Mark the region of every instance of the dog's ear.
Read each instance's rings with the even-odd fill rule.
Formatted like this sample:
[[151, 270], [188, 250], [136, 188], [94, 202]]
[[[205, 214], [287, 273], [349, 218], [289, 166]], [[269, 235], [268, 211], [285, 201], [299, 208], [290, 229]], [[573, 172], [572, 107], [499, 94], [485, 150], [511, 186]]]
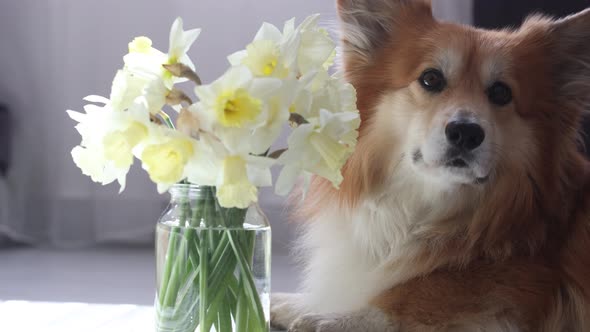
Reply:
[[554, 72], [557, 77], [557, 82], [562, 89], [562, 94], [571, 101], [580, 102], [587, 108], [590, 106], [590, 8], [586, 10], [574, 15], [556, 21], [552, 23], [551, 32], [554, 42], [554, 46], [555, 65]]
[[[354, 52], [358, 55], [365, 58], [370, 57], [373, 51], [381, 46], [389, 40], [395, 32], [396, 26], [404, 24], [419, 24], [419, 22], [412, 22], [411, 16], [421, 15], [432, 19], [432, 13], [430, 0], [337, 0], [337, 5], [342, 27], [344, 52]], [[408, 22], [404, 22], [406, 18]]]

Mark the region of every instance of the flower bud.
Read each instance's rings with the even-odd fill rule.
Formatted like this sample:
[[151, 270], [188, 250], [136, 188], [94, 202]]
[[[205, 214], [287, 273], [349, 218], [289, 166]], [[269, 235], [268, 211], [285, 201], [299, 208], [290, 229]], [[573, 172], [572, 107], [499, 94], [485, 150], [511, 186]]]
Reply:
[[176, 129], [186, 135], [193, 137], [197, 137], [199, 132], [200, 127], [199, 126], [199, 122], [196, 116], [192, 112], [185, 108], [183, 108], [180, 112], [176, 122]]
[[189, 67], [187, 65], [180, 63], [175, 63], [173, 64], [164, 64], [163, 67], [170, 72], [173, 76], [186, 78], [192, 81], [198, 85], [202, 84], [200, 77]]

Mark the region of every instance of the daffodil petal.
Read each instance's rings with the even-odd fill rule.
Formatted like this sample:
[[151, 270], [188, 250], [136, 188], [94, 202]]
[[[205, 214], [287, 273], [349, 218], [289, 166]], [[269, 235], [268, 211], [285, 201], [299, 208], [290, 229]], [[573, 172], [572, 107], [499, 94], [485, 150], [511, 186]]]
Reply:
[[286, 196], [292, 189], [295, 185], [300, 174], [302, 170], [300, 168], [290, 165], [286, 165], [281, 171], [279, 176], [275, 185], [275, 194], [282, 196]]
[[200, 35], [201, 29], [196, 29], [185, 31], [183, 29], [183, 21], [179, 16], [173, 23], [170, 33], [169, 42], [170, 48], [169, 53], [169, 57], [176, 58], [177, 61], [187, 52], [198, 37]]
[[229, 84], [228, 88], [242, 88], [246, 87], [252, 82], [253, 76], [251, 72], [247, 67], [243, 66], [237, 66], [229, 69], [222, 77], [223, 81]]
[[258, 195], [257, 188], [249, 181], [247, 173], [246, 161], [239, 156], [229, 156], [224, 159], [217, 192], [217, 197], [221, 206], [226, 207], [246, 208], [252, 203], [257, 201]]
[[243, 59], [247, 57], [248, 55], [247, 51], [246, 50], [242, 50], [234, 53], [228, 56], [228, 60], [231, 65], [233, 66], [237, 66], [242, 64]]
[[277, 27], [272, 24], [265, 22], [264, 22], [254, 38], [254, 40], [268, 40], [276, 42], [280, 41], [282, 37], [282, 33], [281, 32]]
[[274, 159], [265, 157], [251, 156], [246, 156], [247, 165], [247, 172], [250, 182], [256, 186], [261, 187], [272, 186], [272, 175], [270, 169], [276, 162]]
[[294, 33], [295, 29], [295, 18], [292, 18], [285, 22], [283, 30], [283, 35], [290, 35]]
[[87, 116], [86, 114], [70, 110], [67, 110], [66, 112], [69, 116], [72, 119], [80, 123], [85, 121], [85, 120]]
[[275, 93], [281, 87], [282, 83], [281, 79], [269, 78], [255, 78], [252, 82], [250, 89], [250, 93], [254, 96], [261, 98], [265, 98]]
[[82, 100], [94, 103], [105, 104], [110, 104], [110, 100], [107, 98], [102, 96], [94, 95], [90, 95], [85, 97]]

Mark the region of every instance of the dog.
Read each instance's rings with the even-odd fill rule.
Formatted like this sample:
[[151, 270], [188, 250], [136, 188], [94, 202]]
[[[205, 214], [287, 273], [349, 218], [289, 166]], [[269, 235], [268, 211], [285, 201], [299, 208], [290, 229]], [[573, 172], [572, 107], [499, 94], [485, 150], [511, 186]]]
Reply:
[[517, 29], [490, 31], [435, 20], [428, 0], [337, 0], [337, 6], [341, 23], [343, 67], [346, 79], [356, 87], [362, 123], [357, 148], [343, 170], [344, 180], [339, 190], [320, 178], [315, 178], [297, 215], [306, 220], [298, 247], [306, 266], [302, 293], [272, 295], [271, 325], [293, 331], [349, 332], [354, 331], [532, 331], [590, 331], [590, 165], [581, 152], [579, 128], [586, 109], [590, 107], [590, 9], [562, 19], [532, 15]]

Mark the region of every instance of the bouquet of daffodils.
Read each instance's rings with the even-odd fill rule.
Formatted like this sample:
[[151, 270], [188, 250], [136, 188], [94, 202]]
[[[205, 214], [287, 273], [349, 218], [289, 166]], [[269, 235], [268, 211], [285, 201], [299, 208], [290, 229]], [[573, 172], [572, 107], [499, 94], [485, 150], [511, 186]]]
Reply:
[[[168, 54], [154, 48], [148, 37], [138, 37], [129, 43], [129, 53], [124, 56], [124, 66], [115, 74], [109, 99], [94, 95], [86, 97], [85, 113], [68, 111], [69, 116], [78, 122], [76, 128], [83, 138], [81, 144], [72, 150], [72, 157], [77, 166], [94, 181], [104, 185], [118, 181], [123, 192], [127, 174], [136, 157], [161, 194], [180, 182], [205, 186], [214, 197], [215, 207], [230, 219], [224, 222], [238, 227], [244, 216], [242, 212], [258, 199], [258, 188], [273, 185], [270, 168], [276, 165], [283, 168], [275, 184], [276, 193], [284, 196], [290, 192], [298, 178], [302, 177], [305, 189], [313, 174], [326, 178], [337, 188], [342, 180], [341, 169], [355, 147], [360, 123], [354, 88], [337, 74], [328, 73], [335, 57], [335, 44], [326, 31], [318, 26], [319, 15], [306, 18], [298, 27], [293, 19], [286, 22], [282, 30], [268, 23], [263, 24], [253, 40], [246, 48], [227, 57], [231, 67], [219, 78], [210, 84], [203, 84], [187, 52], [200, 33], [199, 29], [185, 31], [180, 17], [171, 26]], [[175, 264], [189, 264], [198, 274], [187, 273], [201, 286], [200, 325], [201, 331], [208, 331], [204, 320], [222, 330], [223, 317], [229, 317], [242, 302], [250, 310], [248, 331], [264, 330], [263, 315], [250, 278], [231, 280], [236, 264], [247, 270], [249, 241], [229, 232], [225, 235], [201, 237], [196, 233], [182, 243], [189, 249], [194, 243], [195, 249], [189, 263], [176, 261], [170, 256], [162, 279], [160, 305], [179, 308], [184, 300], [179, 290], [182, 277], [174, 273]], [[203, 302], [208, 287], [207, 266], [217, 268], [222, 257], [216, 253], [230, 244], [235, 253], [233, 264], [228, 263], [213, 282], [241, 285], [250, 301], [241, 301], [239, 290], [232, 293], [236, 296], [224, 297], [219, 308], [232, 307], [231, 314], [222, 314]], [[284, 130], [291, 130], [286, 147], [271, 150]], [[189, 207], [183, 218], [199, 220], [203, 210], [201, 205], [198, 211]], [[180, 89], [177, 83], [194, 82], [194, 94]], [[206, 298], [217, 299], [216, 294], [210, 293]], [[209, 247], [212, 255], [204, 257]], [[170, 237], [171, 246], [176, 238]]]
[[[217, 197], [221, 206], [244, 208], [257, 201], [257, 188], [272, 185], [270, 169], [275, 163], [283, 167], [274, 189], [279, 195], [286, 195], [301, 174], [307, 184], [313, 173], [329, 180], [337, 187], [343, 179], [340, 170], [355, 146], [360, 119], [357, 111], [355, 89], [337, 74], [331, 76], [328, 71], [335, 57], [335, 44], [326, 31], [317, 26], [319, 15], [308, 18], [296, 28], [293, 20], [286, 22], [282, 32], [273, 25], [265, 23], [245, 50], [233, 54], [228, 57], [231, 67], [218, 79], [211, 84], [203, 85], [187, 52], [200, 33], [200, 29], [184, 31], [180, 17], [172, 24], [168, 55], [154, 48], [149, 37], [138, 37], [129, 43], [129, 53], [124, 56], [124, 68], [118, 71], [113, 81], [110, 99], [97, 96], [86, 96], [85, 114], [68, 111], [69, 116], [79, 123], [76, 127], [82, 137], [82, 143], [71, 151], [73, 160], [85, 175], [104, 185], [118, 180], [123, 192], [127, 175], [135, 158], [139, 159], [160, 193], [183, 181], [217, 188]], [[288, 149], [269, 151], [289, 123], [293, 129], [288, 140]], [[196, 84], [194, 91], [200, 101], [196, 102], [174, 85], [188, 80]], [[177, 113], [176, 126], [164, 109], [167, 104]]]

